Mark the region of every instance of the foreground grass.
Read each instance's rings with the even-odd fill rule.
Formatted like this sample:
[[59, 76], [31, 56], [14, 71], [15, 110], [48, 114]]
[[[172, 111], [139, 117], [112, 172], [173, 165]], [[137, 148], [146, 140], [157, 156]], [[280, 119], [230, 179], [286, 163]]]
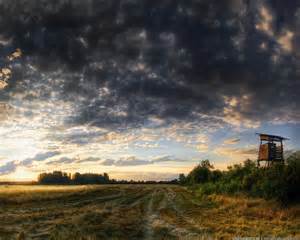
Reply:
[[101, 186], [0, 186], [0, 239], [147, 239], [230, 239], [237, 236], [246, 236], [253, 237], [258, 236], [295, 237], [300, 236], [300, 206], [292, 206], [284, 209], [276, 203], [259, 199], [250, 199], [243, 197], [232, 197], [215, 195], [200, 197], [179, 186], [157, 185], [104, 185]]

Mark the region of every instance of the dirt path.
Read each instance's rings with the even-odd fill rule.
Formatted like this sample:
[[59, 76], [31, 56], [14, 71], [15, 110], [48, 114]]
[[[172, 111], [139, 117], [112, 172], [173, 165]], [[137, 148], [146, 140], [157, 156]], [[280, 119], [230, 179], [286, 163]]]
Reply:
[[177, 199], [177, 193], [171, 188], [164, 188], [160, 189], [156, 189], [152, 192], [146, 205], [145, 218], [145, 230], [144, 239], [148, 240], [157, 239], [199, 239], [199, 231], [193, 231], [193, 226], [195, 230], [198, 227], [195, 224], [184, 216], [184, 212], [180, 210], [178, 204]]
[[144, 236], [145, 240], [152, 240], [154, 236], [153, 226], [152, 225], [154, 220], [157, 216], [156, 215], [153, 211], [153, 200], [154, 194], [153, 192], [150, 196], [150, 198], [147, 205], [146, 204], [145, 219], [145, 232]]

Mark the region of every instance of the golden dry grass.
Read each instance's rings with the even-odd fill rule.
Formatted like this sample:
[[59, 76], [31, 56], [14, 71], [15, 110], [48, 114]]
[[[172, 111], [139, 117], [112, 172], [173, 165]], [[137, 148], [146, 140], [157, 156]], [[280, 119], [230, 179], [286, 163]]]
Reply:
[[251, 199], [241, 196], [234, 197], [230, 196], [216, 195], [212, 195], [208, 197], [208, 201], [214, 202], [218, 206], [202, 214], [203, 218], [207, 219], [205, 226], [212, 229], [218, 237], [230, 238], [232, 235], [236, 235], [244, 237], [249, 236], [255, 236], [260, 235], [264, 237], [276, 236], [277, 237], [300, 237], [300, 205], [292, 206], [284, 208], [277, 203], [272, 201], [268, 201], [261, 199]]
[[231, 239], [237, 236], [247, 236], [251, 237], [266, 236], [286, 237], [290, 236], [295, 238], [300, 236], [300, 227], [299, 220], [300, 206], [294, 206], [284, 209], [274, 202], [266, 201], [259, 199], [250, 199], [241, 196], [233, 197], [213, 195], [203, 198], [199, 198], [184, 188], [179, 186], [159, 185], [104, 185], [102, 186], [0, 186], [0, 239], [123, 239]]

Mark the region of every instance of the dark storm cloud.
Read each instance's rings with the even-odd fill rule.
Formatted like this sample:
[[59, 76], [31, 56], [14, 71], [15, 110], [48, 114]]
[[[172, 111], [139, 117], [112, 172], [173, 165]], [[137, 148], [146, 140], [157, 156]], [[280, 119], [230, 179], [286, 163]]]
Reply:
[[77, 163], [82, 163], [93, 162], [93, 163], [97, 162], [101, 160], [100, 158], [92, 157], [85, 158], [81, 159], [75, 158], [63, 157], [61, 158], [53, 161], [47, 162], [47, 165], [51, 165], [64, 164], [75, 163], [79, 164]]
[[123, 166], [127, 167], [128, 166], [132, 166], [149, 165], [157, 163], [168, 162], [172, 161], [173, 162], [181, 162], [184, 160], [180, 159], [177, 159], [173, 158], [170, 156], [164, 156], [156, 158], [152, 160], [148, 160], [140, 159], [134, 156], [129, 156], [131, 157], [125, 157], [118, 159], [120, 160], [107, 159], [102, 161], [101, 164], [101, 165], [108, 166]]
[[21, 161], [19, 165], [25, 166], [29, 166], [35, 161], [44, 161], [52, 157], [59, 155], [61, 153], [58, 151], [48, 151], [50, 152], [40, 153], [36, 154], [34, 157], [25, 159], [26, 160]]
[[17, 165], [14, 161], [10, 161], [12, 162], [9, 162], [1, 166], [0, 167], [0, 176], [3, 175], [5, 175], [15, 171], [17, 167]]
[[93, 129], [95, 130], [91, 131], [87, 131], [87, 129], [74, 129], [76, 130], [65, 132], [61, 132], [51, 133], [47, 135], [45, 139], [51, 139], [57, 141], [62, 142], [62, 144], [74, 144], [80, 146], [86, 145], [95, 142], [99, 141], [99, 138], [105, 136], [105, 132]]
[[54, 161], [48, 162], [47, 161], [47, 165], [51, 165], [62, 164], [66, 164], [74, 162], [74, 159], [66, 157], [63, 157], [59, 159]]
[[[15, 172], [17, 168], [17, 167], [21, 166], [30, 167], [34, 161], [44, 161], [52, 157], [59, 155], [61, 153], [58, 151], [48, 151], [50, 152], [45, 152], [36, 154], [34, 157], [25, 159], [21, 161], [12, 161], [8, 162], [5, 164], [0, 166], [0, 175], [4, 175]], [[66, 161], [64, 158], [61, 158], [61, 160], [65, 160]]]
[[138, 159], [135, 157], [130, 157], [126, 158], [122, 158], [118, 160], [108, 159], [105, 160], [101, 162], [101, 165], [108, 166], [120, 166], [118, 167], [136, 166], [152, 164], [152, 162], [151, 161]]
[[94, 157], [87, 157], [89, 158], [80, 159], [76, 161], [76, 163], [80, 163], [93, 162], [97, 162], [101, 160], [100, 158]]
[[[232, 111], [239, 112], [241, 117], [253, 120], [271, 120], [282, 115], [288, 120], [299, 121], [299, 43], [300, 10], [299, 1], [227, 0], [195, 0], [187, 1], [165, 0], [155, 1], [151, 0], [75, 1], [60, 0], [54, 1], [21, 1], [13, 0], [0, 2], [0, 35], [3, 43], [0, 47], [0, 53], [4, 54], [17, 47], [21, 48], [25, 56], [16, 70], [7, 93], [24, 92], [27, 98], [36, 99], [46, 99], [51, 97], [51, 92], [57, 92], [60, 99], [76, 103], [75, 113], [67, 119], [67, 123], [76, 124], [88, 124], [108, 128], [118, 128], [143, 125], [149, 117], [156, 117], [166, 120], [194, 121], [202, 114], [224, 117], [224, 96], [241, 98], [245, 95], [250, 96], [246, 105], [236, 104]], [[259, 13], [264, 6], [272, 17], [268, 26], [273, 34], [268, 34], [257, 27], [265, 18]], [[294, 34], [291, 42], [292, 52], [285, 53], [282, 44], [287, 42], [285, 35], [287, 30]], [[39, 74], [44, 73], [48, 76], [58, 71], [62, 81], [55, 82], [50, 77], [41, 82]], [[38, 95], [26, 94], [29, 88], [37, 89], [43, 87]], [[38, 73], [28, 72], [28, 65], [36, 66]], [[77, 143], [84, 144], [85, 137]], [[23, 76], [29, 79], [26, 83]]]

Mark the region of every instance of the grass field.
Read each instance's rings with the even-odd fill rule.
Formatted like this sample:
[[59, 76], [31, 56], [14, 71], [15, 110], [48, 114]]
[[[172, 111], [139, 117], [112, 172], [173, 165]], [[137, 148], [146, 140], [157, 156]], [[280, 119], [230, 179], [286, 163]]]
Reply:
[[203, 198], [198, 197], [182, 187], [167, 185], [114, 185], [92, 186], [13, 186], [1, 185], [0, 190], [0, 239], [123, 239], [230, 239], [237, 236], [245, 236], [254, 237], [260, 236], [295, 237], [295, 239], [300, 236], [300, 206], [294, 206], [287, 208], [282, 208], [274, 202], [269, 202], [259, 199], [249, 199], [242, 197], [211, 196]]

